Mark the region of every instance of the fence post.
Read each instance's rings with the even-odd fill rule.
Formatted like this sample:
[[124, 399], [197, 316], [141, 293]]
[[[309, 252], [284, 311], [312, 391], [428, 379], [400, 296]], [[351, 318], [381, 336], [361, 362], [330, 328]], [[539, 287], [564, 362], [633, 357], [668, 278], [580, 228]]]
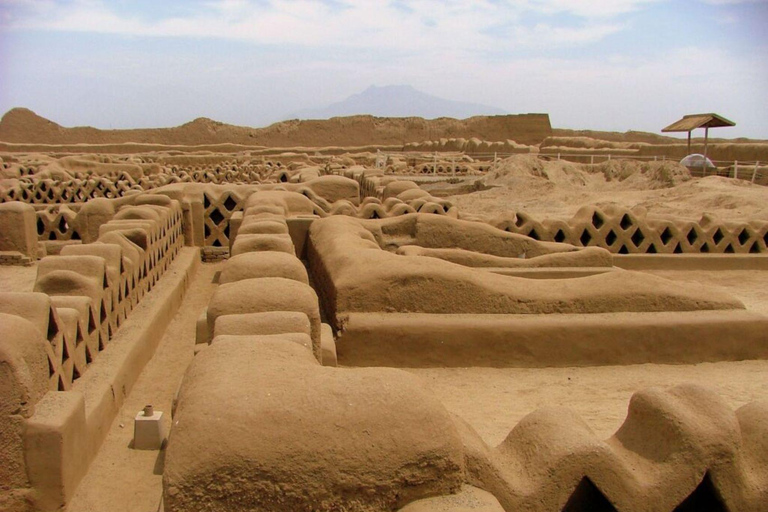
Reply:
[[611, 159], [611, 155], [609, 152], [608, 157], [608, 161], [612, 160]]
[[759, 162], [760, 161], [756, 162], [754, 167], [753, 174], [751, 182], [754, 183], [755, 183], [756, 176], [759, 164]]
[[559, 162], [560, 158], [560, 154], [558, 151], [557, 155], [557, 159]]
[[735, 160], [734, 163], [734, 179], [738, 179], [738, 160]]
[[590, 155], [590, 165], [594, 165], [594, 155]]

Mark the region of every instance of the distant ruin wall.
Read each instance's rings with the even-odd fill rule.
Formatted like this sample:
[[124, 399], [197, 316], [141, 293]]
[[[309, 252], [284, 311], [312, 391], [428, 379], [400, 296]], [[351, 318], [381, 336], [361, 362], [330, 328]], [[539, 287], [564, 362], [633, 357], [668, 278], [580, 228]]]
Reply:
[[169, 128], [121, 130], [102, 130], [90, 127], [64, 128], [25, 109], [13, 109], [4, 115], [0, 124], [0, 141], [15, 143], [70, 144], [105, 144], [138, 143], [176, 145], [240, 144], [253, 147], [298, 147], [390, 145], [453, 137], [476, 138], [492, 141], [513, 140], [521, 144], [537, 144], [553, 133], [548, 114], [527, 114], [472, 117], [464, 120], [441, 118], [430, 120], [416, 117], [388, 118], [365, 115], [332, 118], [327, 120], [289, 120], [261, 128], [239, 127], [201, 118], [177, 127]]
[[[663, 158], [678, 161], [690, 154], [704, 154], [704, 143], [700, 140], [693, 141], [689, 152], [687, 144], [684, 140], [665, 143], [634, 142], [598, 139], [581, 136], [574, 137], [554, 136], [546, 138], [540, 145], [540, 153], [548, 155], [560, 154], [562, 158], [573, 161], [590, 163], [590, 155], [597, 158], [610, 155], [615, 158], [622, 156], [650, 159]], [[709, 142], [707, 149], [707, 157], [721, 167], [735, 161], [744, 162], [768, 162], [768, 144], [760, 142]]]

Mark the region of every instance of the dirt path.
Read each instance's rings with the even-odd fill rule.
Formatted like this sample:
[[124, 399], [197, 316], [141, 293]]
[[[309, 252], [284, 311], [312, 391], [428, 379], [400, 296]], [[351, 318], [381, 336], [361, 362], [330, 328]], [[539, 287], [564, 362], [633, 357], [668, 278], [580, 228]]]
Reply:
[[0, 291], [5, 292], [29, 292], [33, 291], [35, 281], [37, 272], [37, 264], [27, 266], [0, 266]]
[[70, 512], [156, 512], [160, 503], [162, 488], [162, 476], [164, 451], [142, 451], [129, 448], [133, 435], [133, 421], [136, 414], [147, 404], [153, 404], [156, 411], [163, 411], [166, 429], [170, 429], [170, 416], [172, 400], [186, 369], [193, 357], [196, 319], [207, 305], [216, 287], [213, 281], [222, 264], [202, 264], [192, 281], [181, 307], [168, 328], [153, 358], [144, 369], [114, 422], [105, 441], [67, 509]]

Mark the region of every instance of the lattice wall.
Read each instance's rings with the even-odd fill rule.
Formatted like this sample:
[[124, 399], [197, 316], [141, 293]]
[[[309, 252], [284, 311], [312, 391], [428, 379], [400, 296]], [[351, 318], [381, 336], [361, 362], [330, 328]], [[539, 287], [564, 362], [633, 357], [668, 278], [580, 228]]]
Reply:
[[217, 166], [186, 168], [171, 167], [161, 173], [143, 176], [137, 180], [125, 173], [100, 176], [89, 176], [82, 173], [72, 173], [77, 177], [70, 180], [40, 179], [35, 178], [33, 169], [27, 169], [16, 187], [0, 191], [0, 202], [11, 201], [20, 201], [33, 204], [49, 204], [80, 203], [96, 198], [118, 198], [137, 191], [146, 191], [174, 183], [248, 184], [279, 183], [287, 180], [287, 171], [280, 165], [273, 166], [268, 165]]
[[227, 190], [222, 192], [218, 192], [213, 190], [208, 190], [203, 193], [204, 221], [204, 238], [206, 246], [221, 247], [227, 247], [229, 244], [230, 228], [230, 219], [233, 213], [243, 210], [244, 198], [238, 195], [232, 190]]
[[[147, 205], [123, 207], [117, 214], [115, 219], [105, 224], [100, 241], [109, 244], [116, 244], [113, 236], [131, 232], [130, 237], [122, 239], [140, 259], [131, 261], [132, 267], [120, 265], [119, 278], [115, 281], [105, 279], [99, 298], [70, 296], [66, 290], [50, 291], [53, 305], [48, 335], [49, 347], [48, 351], [51, 390], [69, 390], [74, 382], [83, 375], [89, 365], [108, 344], [130, 312], [153, 287], [168, 268], [183, 245], [182, 214], [180, 206], [175, 203], [169, 206]], [[150, 209], [161, 216], [159, 221], [142, 220], [133, 214], [138, 209]], [[89, 243], [77, 247], [77, 255], [88, 255]], [[147, 235], [140, 239], [136, 238], [136, 227]], [[60, 213], [73, 211], [63, 208], [55, 218], [65, 218]], [[79, 314], [71, 316], [76, 307]]]
[[522, 212], [506, 215], [489, 223], [504, 230], [529, 236], [537, 240], [563, 242], [579, 246], [597, 246], [618, 254], [637, 254], [716, 253], [755, 254], [768, 252], [768, 222], [756, 221], [745, 223], [720, 222], [706, 217], [699, 222], [640, 216], [629, 210], [623, 209], [608, 212], [596, 207], [585, 207], [568, 221], [548, 220], [539, 221]]
[[428, 196], [412, 200], [405, 201], [395, 198], [389, 198], [383, 201], [373, 197], [366, 197], [358, 207], [347, 201], [337, 201], [331, 204], [319, 197], [309, 190], [303, 193], [319, 206], [315, 213], [322, 217], [330, 215], [343, 215], [366, 219], [376, 219], [392, 217], [412, 213], [431, 213], [441, 215], [448, 215], [450, 210], [455, 209], [450, 202], [436, 197]]
[[63, 206], [59, 208], [53, 207], [37, 211], [37, 229], [38, 239], [42, 241], [55, 240], [81, 240], [80, 235], [76, 228], [77, 224], [77, 213], [69, 208]]
[[113, 178], [99, 177], [85, 180], [71, 180], [63, 181], [47, 179], [28, 179], [19, 182], [18, 187], [0, 191], [0, 202], [11, 201], [20, 201], [33, 204], [47, 204], [80, 203], [91, 199], [103, 197], [109, 199], [122, 197], [129, 191], [143, 191], [144, 187], [119, 177]]

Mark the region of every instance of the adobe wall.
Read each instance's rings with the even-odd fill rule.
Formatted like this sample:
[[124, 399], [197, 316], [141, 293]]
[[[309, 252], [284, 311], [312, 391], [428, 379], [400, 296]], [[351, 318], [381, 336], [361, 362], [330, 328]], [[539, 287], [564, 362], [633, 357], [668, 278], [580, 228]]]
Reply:
[[[572, 507], [592, 508], [608, 503], [631, 510], [641, 500], [654, 510], [670, 510], [702, 497], [739, 510], [758, 510], [765, 496], [762, 487], [745, 484], [745, 468], [756, 460], [766, 460], [760, 436], [764, 435], [765, 404], [753, 403], [734, 413], [708, 390], [687, 386], [638, 392], [632, 399], [627, 420], [611, 440], [598, 440], [576, 415], [565, 409], [536, 411], [521, 421], [499, 447], [488, 447], [466, 423], [451, 415], [409, 374], [387, 369], [327, 368], [325, 352], [319, 358], [314, 343], [301, 342], [302, 336], [314, 337], [311, 318], [319, 313], [319, 301], [302, 299], [306, 276], [290, 263], [292, 254], [251, 245], [254, 249], [232, 257], [221, 273], [227, 276], [209, 304], [201, 349], [187, 372], [177, 400], [164, 473], [164, 505], [167, 510], [300, 510], [330, 509], [365, 510], [397, 509], [412, 503], [430, 504], [432, 496], [456, 492], [470, 484], [489, 491], [488, 501], [506, 510], [557, 510]], [[383, 252], [378, 243], [415, 239], [427, 245], [460, 239], [477, 250], [477, 240], [463, 237], [460, 221], [449, 221], [452, 230], [418, 229], [386, 221], [357, 221], [339, 216], [315, 220], [310, 229], [310, 252], [327, 235], [348, 257], [355, 251], [344, 235], [347, 231], [366, 250]], [[287, 236], [286, 218], [312, 211], [312, 201], [289, 193], [261, 192], [249, 197], [234, 245], [239, 246], [241, 238]], [[506, 234], [481, 246], [487, 251], [546, 251], [535, 242]], [[376, 281], [373, 268], [383, 264], [369, 256], [355, 262], [362, 280]], [[404, 327], [419, 335], [433, 326], [422, 317]], [[347, 277], [334, 282], [336, 289], [357, 285]], [[217, 446], [201, 455], [200, 446]], [[631, 457], [618, 445], [631, 446]], [[287, 327], [280, 333], [277, 318]], [[739, 306], [725, 299], [723, 306]]]
[[399, 257], [393, 250], [402, 245], [418, 245], [429, 248], [452, 247], [514, 259], [524, 257], [533, 261], [537, 257], [557, 251], [578, 252], [576, 248], [562, 244], [548, 244], [494, 229], [487, 225], [422, 214], [414, 214], [380, 221], [362, 221], [345, 217], [331, 217], [314, 221], [310, 230], [310, 268], [319, 288], [327, 289], [329, 314], [338, 322], [345, 312], [376, 311], [441, 313], [598, 313], [614, 311], [652, 311], [744, 308], [741, 304], [729, 297], [694, 287], [683, 290], [665, 280], [631, 272], [601, 274], [553, 286], [543, 281], [521, 281], [514, 277], [494, 275], [433, 258], [419, 256]]
[[[165, 327], [181, 301], [189, 274], [200, 259], [194, 249], [183, 253], [182, 215], [180, 204], [165, 197], [136, 198], [135, 204], [108, 211], [110, 219], [95, 228], [99, 238], [91, 243], [64, 247], [60, 256], [46, 256], [38, 262], [34, 293], [0, 293], [0, 327], [14, 331], [0, 337], [0, 348], [10, 370], [2, 374], [3, 404], [11, 405], [20, 400], [25, 404], [18, 410], [3, 410], [0, 419], [4, 432], [9, 429], [1, 455], [16, 458], [3, 465], [9, 473], [0, 499], [9, 501], [9, 510], [57, 510], [69, 500], [96, 453], [124, 397], [115, 388], [127, 394], [142, 368], [151, 357]], [[160, 279], [175, 264], [177, 270], [161, 284]], [[157, 302], [150, 306], [143, 304], [150, 291]]]
[[37, 238], [35, 228], [36, 217], [34, 208], [26, 204], [18, 202], [0, 203], [0, 251], [5, 251], [16, 252], [28, 257], [36, 257], [37, 253]]
[[[452, 415], [410, 374], [389, 369], [322, 368], [306, 350], [286, 338], [261, 339], [239, 336], [218, 340], [197, 355], [185, 377], [179, 396], [167, 453], [163, 484], [166, 511], [297, 510], [338, 509], [363, 511], [388, 510], [439, 502], [433, 497], [457, 492], [467, 484], [488, 491], [485, 499], [499, 510], [640, 510], [685, 510], [703, 503], [718, 510], [760, 511], [768, 497], [761, 469], [768, 457], [764, 442], [768, 404], [756, 401], [733, 412], [715, 393], [699, 387], [652, 388], [633, 394], [625, 422], [610, 439], [597, 439], [583, 420], [566, 408], [541, 409], [525, 417], [498, 447], [487, 446], [467, 423]], [[200, 446], [217, 448], [200, 452]]]
[[523, 212], [513, 212], [489, 221], [493, 225], [506, 231], [522, 234], [540, 240], [562, 242], [584, 247], [591, 246], [602, 247], [616, 254], [707, 254], [711, 253], [730, 254], [763, 254], [768, 252], [768, 222], [757, 220], [749, 222], [724, 222], [705, 215], [698, 221], [689, 221], [649, 215], [645, 212], [639, 212], [626, 209], [606, 209], [591, 206], [580, 209], [569, 221], [535, 219]]

